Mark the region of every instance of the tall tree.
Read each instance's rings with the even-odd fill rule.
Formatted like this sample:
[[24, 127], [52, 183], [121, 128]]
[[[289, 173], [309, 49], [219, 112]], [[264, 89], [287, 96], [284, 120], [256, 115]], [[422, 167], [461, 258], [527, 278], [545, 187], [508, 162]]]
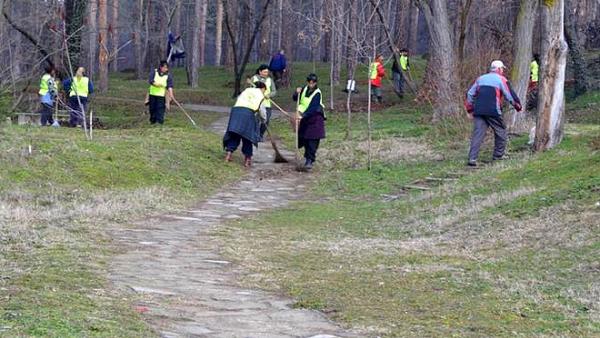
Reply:
[[[238, 35], [234, 34], [234, 28], [230, 12], [234, 12], [229, 4], [227, 0], [223, 0], [225, 9], [225, 24], [231, 45], [234, 64], [234, 88], [233, 97], [237, 96], [241, 91], [241, 81], [251, 53], [257, 35], [261, 25], [266, 16], [271, 0], [263, 0], [259, 11], [249, 17], [254, 20], [249, 20], [248, 24], [252, 24], [251, 33], [245, 44], [243, 39]], [[235, 11], [238, 22], [244, 22], [249, 19], [244, 15], [242, 11]], [[247, 2], [241, 3], [236, 4], [239, 10], [242, 6], [247, 9], [251, 8]]]
[[107, 38], [108, 34], [108, 22], [107, 17], [108, 11], [107, 4], [107, 0], [98, 0], [98, 19], [99, 37], [98, 41], [99, 45], [99, 73], [98, 92], [105, 92], [108, 88], [108, 42]]
[[200, 66], [205, 66], [205, 60], [206, 38], [206, 31], [207, 23], [206, 25], [208, 6], [208, 0], [201, 0], [201, 8], [199, 20], [199, 48], [198, 52], [200, 57], [199, 62]]
[[97, 21], [98, 7], [98, 0], [89, 0], [88, 25], [88, 30], [89, 34], [88, 39], [88, 73], [91, 78], [95, 72], [97, 63], [98, 33]]
[[539, 95], [539, 110], [534, 147], [536, 151], [546, 150], [552, 148], [561, 142], [563, 136], [564, 118], [564, 85], [567, 57], [567, 46], [564, 35], [564, 0], [555, 0], [553, 1], [543, 1], [542, 6], [542, 56], [541, 77]]
[[203, 4], [204, 0], [195, 0], [194, 5], [194, 17], [196, 21], [192, 30], [192, 47], [190, 65], [190, 84], [192, 88], [197, 88], [199, 84], [199, 70], [201, 58], [200, 54], [201, 50], [200, 43], [201, 43], [200, 28], [202, 18]]
[[[511, 81], [514, 86], [515, 94], [525, 103], [530, 76], [530, 65], [532, 58], [533, 31], [535, 23], [539, 0], [521, 0], [515, 28], [513, 43], [513, 61], [511, 69]], [[509, 129], [514, 130], [522, 130], [524, 126], [520, 125], [522, 121], [520, 113], [512, 110], [508, 120]]]
[[566, 41], [569, 47], [569, 54], [571, 58], [575, 82], [575, 97], [583, 94], [588, 90], [589, 84], [589, 77], [586, 62], [583, 56], [582, 46], [579, 41], [576, 28], [576, 15], [573, 9], [572, 0], [566, 0], [565, 5], [565, 35]]
[[222, 45], [223, 35], [222, 37], [223, 29], [223, 4], [222, 0], [217, 0], [216, 22], [215, 44], [215, 65], [221, 65], [222, 51]]
[[112, 37], [112, 61], [111, 65], [112, 71], [117, 72], [118, 70], [118, 63], [119, 41], [119, 7], [120, 3], [119, 0], [112, 0], [112, 15], [110, 29]]
[[457, 89], [458, 79], [457, 73], [455, 70], [456, 64], [452, 32], [448, 15], [447, 2], [442, 0], [415, 0], [426, 19], [430, 37], [430, 52], [431, 58], [428, 65], [428, 74], [436, 93], [436, 97], [434, 101], [434, 120], [439, 120], [444, 117], [460, 114], [460, 108]]
[[418, 31], [420, 12], [418, 7], [413, 4], [410, 8], [410, 31], [409, 38], [407, 46], [413, 54], [417, 52], [418, 42], [418, 35], [419, 31]]
[[86, 6], [87, 0], [64, 0], [66, 33], [69, 38], [68, 45], [68, 51], [72, 62], [75, 67], [80, 66], [81, 48], [81, 44], [82, 28], [85, 16], [86, 16]]

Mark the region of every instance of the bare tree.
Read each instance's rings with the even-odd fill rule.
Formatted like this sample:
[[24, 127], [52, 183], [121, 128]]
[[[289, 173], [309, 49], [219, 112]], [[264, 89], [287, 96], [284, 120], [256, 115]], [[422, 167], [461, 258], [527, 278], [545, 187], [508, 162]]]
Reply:
[[136, 0], [136, 14], [133, 35], [136, 64], [136, 75], [139, 80], [146, 77], [145, 63], [149, 41], [148, 37], [149, 33], [148, 17], [150, 9], [147, 0]]
[[206, 22], [208, 7], [208, 0], [201, 0], [201, 7], [200, 16], [198, 17], [199, 23], [198, 21], [199, 35], [199, 47], [198, 51], [199, 55], [199, 62], [200, 66], [205, 66], [205, 59], [206, 37]]
[[108, 44], [107, 38], [108, 34], [107, 15], [107, 0], [98, 0], [98, 19], [99, 37], [98, 41], [99, 45], [99, 73], [98, 92], [105, 92], [108, 88], [108, 64], [109, 60], [108, 53]]
[[199, 84], [199, 70], [201, 57], [200, 54], [201, 50], [200, 46], [201, 42], [200, 29], [201, 22], [202, 18], [203, 4], [204, 0], [195, 0], [194, 5], [194, 17], [196, 21], [192, 30], [192, 47], [190, 65], [189, 70], [190, 68], [190, 84], [193, 88], [197, 88]]
[[118, 67], [119, 40], [119, 7], [120, 3], [119, 0], [112, 0], [112, 15], [110, 28], [112, 39], [112, 54], [113, 58], [111, 64], [112, 71], [117, 72], [119, 68]]
[[568, 47], [564, 35], [564, 0], [544, 1], [542, 7], [542, 26], [543, 32], [541, 77], [539, 95], [539, 110], [534, 147], [536, 151], [546, 150], [552, 148], [561, 142], [563, 136], [564, 116], [564, 85]]
[[434, 101], [434, 120], [438, 120], [448, 116], [456, 116], [460, 113], [458, 94], [456, 87], [458, 83], [458, 77], [455, 70], [456, 64], [452, 32], [448, 15], [447, 2], [442, 0], [415, 0], [426, 19], [430, 35], [430, 50], [431, 58], [428, 65], [429, 77], [436, 93], [436, 97]]
[[233, 11], [227, 0], [223, 0], [225, 11], [225, 24], [231, 45], [234, 63], [234, 75], [235, 79], [233, 97], [237, 96], [241, 91], [241, 86], [242, 78], [250, 56], [257, 35], [262, 23], [265, 19], [268, 8], [272, 0], [263, 0], [262, 4], [258, 13], [255, 13], [247, 1], [238, 1], [236, 5], [239, 9], [243, 8], [250, 13], [249, 19], [243, 15], [243, 11], [237, 11], [237, 22], [242, 22], [247, 19], [252, 26], [251, 34], [245, 45], [242, 36], [234, 34], [234, 29], [231, 12]]
[[223, 35], [222, 37], [223, 29], [223, 4], [222, 0], [217, 0], [216, 21], [215, 27], [216, 31], [215, 36], [215, 65], [221, 65], [222, 51], [222, 45]]
[[565, 38], [569, 48], [569, 54], [571, 59], [575, 83], [575, 97], [583, 94], [588, 90], [589, 84], [589, 77], [586, 62], [583, 56], [582, 48], [577, 33], [575, 25], [576, 14], [573, 10], [572, 0], [566, 0], [565, 5], [565, 16], [564, 20], [565, 28]]
[[97, 22], [98, 2], [97, 0], [90, 0], [89, 5], [88, 30], [89, 34], [88, 39], [88, 73], [91, 79], [95, 71], [97, 62], [98, 32]]

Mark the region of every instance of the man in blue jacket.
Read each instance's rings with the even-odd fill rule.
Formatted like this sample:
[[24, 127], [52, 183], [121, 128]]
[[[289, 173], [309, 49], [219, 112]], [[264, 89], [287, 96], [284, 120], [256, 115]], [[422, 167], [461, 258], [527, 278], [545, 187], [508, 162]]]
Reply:
[[477, 160], [481, 145], [485, 137], [488, 127], [492, 128], [495, 138], [494, 147], [493, 160], [499, 160], [503, 158], [508, 137], [506, 127], [502, 117], [502, 112], [501, 108], [503, 99], [506, 99], [517, 111], [521, 111], [522, 107], [519, 99], [511, 87], [510, 84], [504, 75], [505, 67], [502, 61], [496, 60], [491, 63], [490, 72], [479, 77], [473, 84], [468, 91], [466, 96], [465, 107], [468, 113], [469, 117], [474, 123], [469, 154], [468, 166], [477, 166]]
[[269, 65], [269, 69], [272, 74], [275, 81], [279, 86], [287, 67], [287, 62], [285, 56], [284, 49], [277, 52], [279, 53], [274, 54], [271, 59]]

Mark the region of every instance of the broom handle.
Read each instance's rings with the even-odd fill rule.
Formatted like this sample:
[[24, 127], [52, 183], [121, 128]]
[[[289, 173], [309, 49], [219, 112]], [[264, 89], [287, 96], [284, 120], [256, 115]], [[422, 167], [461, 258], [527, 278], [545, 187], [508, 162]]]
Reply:
[[187, 112], [179, 102], [173, 97], [172, 98], [172, 99], [176, 104], [183, 112], [188, 118], [195, 127], [197, 127], [197, 125], [196, 123]]

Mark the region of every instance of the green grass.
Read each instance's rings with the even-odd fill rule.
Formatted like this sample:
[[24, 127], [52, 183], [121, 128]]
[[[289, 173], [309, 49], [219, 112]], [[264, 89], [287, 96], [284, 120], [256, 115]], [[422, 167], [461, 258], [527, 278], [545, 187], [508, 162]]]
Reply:
[[[428, 112], [420, 107], [408, 108], [389, 108], [374, 114], [375, 139], [417, 137], [438, 152], [442, 161], [429, 157], [393, 162], [376, 160], [371, 171], [365, 170], [365, 162], [347, 166], [342, 152], [334, 164], [321, 157], [316, 170], [320, 175], [306, 200], [259, 218], [235, 222], [221, 233], [225, 253], [253, 271], [243, 280], [246, 284], [285, 292], [295, 297], [297, 307], [322, 310], [345, 325], [363, 329], [367, 336], [399, 337], [404, 336], [594, 336], [600, 334], [598, 291], [597, 261], [599, 237], [596, 203], [600, 189], [598, 170], [600, 155], [597, 147], [598, 129], [588, 125], [571, 125], [563, 143], [552, 151], [531, 155], [527, 150], [525, 136], [510, 141], [511, 160], [489, 165], [477, 170], [466, 170], [463, 165], [468, 144], [459, 121], [446, 124], [447, 132], [426, 125]], [[328, 137], [319, 154], [329, 154], [329, 147], [354, 147], [365, 139], [364, 115], [356, 114], [354, 139], [344, 142], [346, 117], [335, 115], [328, 120]], [[483, 160], [492, 156], [489, 142], [480, 156]], [[430, 188], [426, 191], [406, 189], [412, 183]], [[426, 181], [426, 177], [447, 178], [443, 182]]]
[[[89, 336], [112, 337], [150, 336], [154, 334], [131, 307], [135, 300], [114, 290], [106, 279], [109, 260], [117, 249], [111, 241], [108, 231], [117, 224], [186, 206], [209, 194], [224, 182], [235, 179], [242, 171], [236, 166], [229, 166], [223, 171], [220, 135], [192, 128], [183, 116], [168, 116], [165, 127], [149, 127], [147, 122], [125, 129], [95, 130], [93, 140], [86, 140], [81, 129], [25, 127], [12, 126], [0, 128], [0, 169], [0, 202], [2, 206], [0, 230], [0, 336], [38, 336], [71, 337]], [[197, 121], [206, 126], [215, 119], [215, 114], [194, 114]]]

